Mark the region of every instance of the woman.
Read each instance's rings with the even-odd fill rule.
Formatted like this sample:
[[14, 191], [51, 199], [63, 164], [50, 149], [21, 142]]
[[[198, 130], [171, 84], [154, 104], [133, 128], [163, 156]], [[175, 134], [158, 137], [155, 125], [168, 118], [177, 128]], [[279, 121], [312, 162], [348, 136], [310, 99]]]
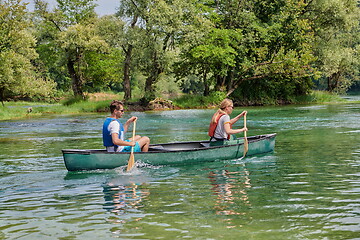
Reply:
[[229, 99], [225, 99], [221, 102], [220, 107], [217, 111], [213, 116], [210, 124], [208, 133], [211, 138], [210, 140], [212, 144], [210, 145], [217, 145], [226, 144], [230, 139], [230, 135], [238, 133], [249, 130], [246, 128], [236, 129], [232, 129], [231, 126], [239, 120], [243, 116], [247, 114], [247, 111], [244, 111], [233, 119], [230, 119], [230, 115], [234, 109], [232, 100]]

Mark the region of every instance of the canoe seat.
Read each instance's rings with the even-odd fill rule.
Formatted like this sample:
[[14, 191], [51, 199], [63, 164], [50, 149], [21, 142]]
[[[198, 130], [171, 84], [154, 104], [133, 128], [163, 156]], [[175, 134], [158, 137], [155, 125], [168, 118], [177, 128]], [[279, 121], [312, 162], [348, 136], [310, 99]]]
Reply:
[[166, 149], [161, 145], [154, 145], [149, 147], [149, 151], [165, 151]]
[[203, 147], [207, 147], [205, 148], [210, 147], [210, 143], [209, 142], [207, 143], [201, 143], [199, 144]]

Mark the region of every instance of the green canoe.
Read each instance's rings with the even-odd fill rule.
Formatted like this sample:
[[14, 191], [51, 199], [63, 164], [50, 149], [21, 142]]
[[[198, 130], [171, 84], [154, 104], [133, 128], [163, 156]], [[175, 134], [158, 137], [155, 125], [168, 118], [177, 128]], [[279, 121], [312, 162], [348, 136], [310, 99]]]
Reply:
[[[149, 148], [149, 152], [139, 152], [134, 155], [136, 161], [153, 165], [182, 165], [191, 164], [199, 162], [204, 162], [220, 160], [236, 159], [243, 156], [243, 139], [240, 139], [238, 144], [215, 146], [209, 146], [209, 141], [180, 142], [160, 144], [151, 144]], [[99, 150], [86, 150], [62, 149], [65, 165], [68, 171], [92, 170], [99, 169], [111, 169], [126, 165], [129, 158], [129, 153], [118, 152], [108, 153], [105, 149]], [[273, 151], [275, 146], [275, 140], [276, 134], [267, 134], [248, 137], [248, 149], [247, 156], [269, 152]]]

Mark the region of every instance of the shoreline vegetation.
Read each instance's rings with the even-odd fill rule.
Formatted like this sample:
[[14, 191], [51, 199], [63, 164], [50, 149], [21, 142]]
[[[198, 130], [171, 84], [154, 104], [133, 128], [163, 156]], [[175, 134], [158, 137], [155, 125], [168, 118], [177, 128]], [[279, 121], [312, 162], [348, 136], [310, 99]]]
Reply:
[[[111, 100], [118, 99], [122, 99], [122, 94], [96, 93], [88, 96], [87, 100], [81, 100], [74, 98], [66, 99], [56, 103], [21, 101], [14, 101], [4, 102], [4, 105], [0, 105], [0, 120], [8, 120], [46, 116], [46, 115], [50, 116], [54, 114], [78, 114], [102, 112], [108, 112], [108, 106]], [[143, 106], [140, 101], [131, 101], [125, 102], [125, 109], [128, 111], [157, 111], [183, 109], [207, 109], [216, 108], [223, 98], [222, 94], [219, 94], [206, 97], [198, 95], [184, 95], [170, 100], [163, 98], [157, 98], [150, 102], [147, 106]], [[243, 101], [234, 99], [235, 107], [254, 106], [288, 105], [289, 104], [314, 104], [335, 103], [350, 102], [338, 95], [329, 93], [324, 91], [312, 91], [310, 94], [285, 102], [266, 101], [258, 102]]]

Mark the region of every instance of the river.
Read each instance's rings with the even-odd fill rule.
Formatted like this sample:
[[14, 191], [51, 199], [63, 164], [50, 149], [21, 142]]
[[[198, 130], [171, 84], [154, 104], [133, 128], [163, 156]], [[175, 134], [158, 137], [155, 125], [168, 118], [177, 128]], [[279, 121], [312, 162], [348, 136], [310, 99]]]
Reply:
[[[271, 107], [248, 107], [248, 135], [277, 133], [275, 152], [240, 159], [174, 167], [167, 166], [157, 167], [141, 164], [130, 174], [120, 169], [69, 173], [64, 166], [61, 149], [71, 149], [102, 148], [101, 127], [106, 114], [65, 115], [0, 122], [0, 239], [277, 239], [360, 239], [360, 104], [351, 102], [340, 104], [277, 106]], [[138, 116], [137, 134], [149, 136], [153, 143], [207, 139], [207, 127], [214, 110], [178, 110], [157, 112], [126, 112], [124, 117]], [[235, 109], [233, 117], [244, 109]], [[234, 127], [241, 127], [243, 123], [239, 121]]]

